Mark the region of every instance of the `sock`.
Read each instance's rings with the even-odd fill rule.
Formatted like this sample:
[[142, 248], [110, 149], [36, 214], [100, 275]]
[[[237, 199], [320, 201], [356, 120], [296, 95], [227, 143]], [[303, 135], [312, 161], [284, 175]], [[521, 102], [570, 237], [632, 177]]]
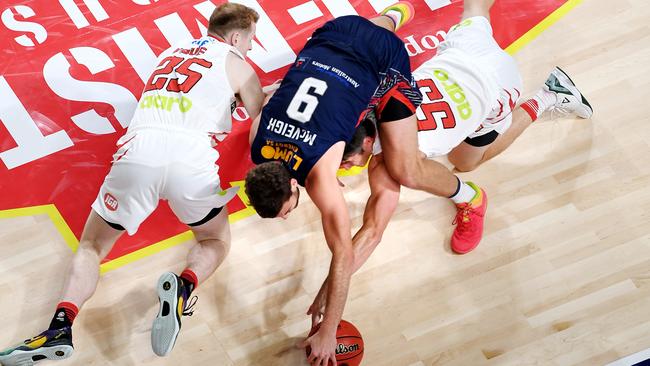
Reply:
[[60, 302], [57, 306], [55, 313], [48, 329], [60, 329], [66, 327], [72, 326], [74, 320], [79, 312], [78, 308], [75, 304], [68, 302]]
[[556, 94], [546, 90], [540, 89], [535, 96], [527, 101], [521, 105], [521, 108], [525, 110], [529, 115], [531, 117], [532, 121], [536, 121], [543, 113], [556, 104], [557, 98]]
[[474, 201], [481, 196], [481, 191], [473, 183], [469, 182], [463, 182], [457, 177], [458, 183], [458, 187], [456, 191], [453, 195], [449, 197], [454, 203], [458, 204], [462, 203], [466, 203]]
[[399, 29], [405, 24], [409, 22], [414, 16], [414, 9], [410, 3], [404, 2], [400, 2], [384, 9], [380, 14], [390, 18], [394, 22], [395, 26], [395, 32]]
[[188, 268], [187, 268], [181, 273], [180, 277], [183, 282], [184, 285], [187, 290], [187, 294], [189, 298], [189, 296], [198, 285], [198, 279], [196, 275], [193, 271]]

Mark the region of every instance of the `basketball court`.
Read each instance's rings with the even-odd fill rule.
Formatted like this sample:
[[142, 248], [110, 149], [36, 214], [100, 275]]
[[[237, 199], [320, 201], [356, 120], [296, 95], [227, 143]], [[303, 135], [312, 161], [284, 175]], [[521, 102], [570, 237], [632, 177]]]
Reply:
[[[503, 154], [460, 178], [478, 183], [487, 191], [490, 200], [484, 237], [477, 249], [464, 256], [454, 255], [448, 247], [455, 210], [450, 201], [403, 188], [400, 204], [377, 250], [353, 278], [343, 318], [355, 324], [365, 338], [364, 366], [470, 365], [623, 366], [638, 364], [650, 358], [650, 180], [648, 114], [642, 110], [650, 83], [647, 67], [650, 63], [650, 4], [641, 0], [532, 1], [497, 0], [495, 35], [518, 62], [528, 97], [540, 87], [555, 64], [567, 71], [595, 109], [591, 121], [559, 117], [537, 121]], [[162, 359], [151, 351], [150, 331], [158, 306], [155, 283], [163, 271], [182, 271], [187, 250], [195, 242], [164, 206], [137, 236], [123, 241], [102, 265], [102, 277], [95, 295], [86, 304], [74, 324], [75, 354], [60, 365], [307, 365], [304, 351], [295, 347], [309, 332], [310, 318], [305, 314], [327, 273], [330, 255], [323, 236], [319, 213], [304, 193], [300, 205], [287, 220], [264, 220], [253, 214], [241, 195], [231, 208], [232, 248], [222, 267], [194, 293], [200, 297], [194, 315], [186, 318], [172, 354]], [[119, 106], [96, 114], [108, 120], [105, 125], [84, 123], [82, 99], [42, 75], [56, 62], [82, 56], [68, 49], [85, 46], [82, 37], [99, 50], [105, 42], [134, 45], [131, 30], [136, 16], [118, 22], [120, 33], [108, 35], [92, 24], [103, 20], [92, 4], [101, 2], [86, 1], [79, 13], [90, 25], [75, 24], [80, 41], [67, 43], [51, 34], [53, 46], [39, 40], [38, 31], [27, 37], [34, 47], [19, 46], [19, 32], [5, 22], [0, 93], [12, 107], [17, 99], [45, 136], [65, 129], [74, 146], [21, 163], [6, 151], [28, 144], [20, 139], [6, 109], [0, 113], [0, 297], [3, 317], [0, 349], [39, 333], [49, 322], [85, 218], [108, 167], [115, 141], [124, 132]], [[261, 6], [294, 51], [300, 48], [313, 29], [344, 10], [366, 16], [391, 1], [283, 1], [236, 1]], [[411, 47], [413, 67], [435, 54], [435, 38], [443, 36], [424, 28], [446, 16], [446, 27], [458, 21], [462, 2], [455, 0], [432, 11], [434, 1], [412, 0], [418, 11], [413, 29], [398, 33]], [[176, 9], [193, 34], [201, 31], [189, 10], [204, 14], [208, 1], [191, 1], [187, 11], [174, 4], [134, 0], [173, 33]], [[354, 230], [361, 225], [364, 206], [369, 194], [366, 171], [341, 176]], [[119, 79], [124, 88], [134, 91], [143, 87], [127, 48], [112, 45], [104, 50], [116, 68], [130, 68], [134, 80]], [[271, 63], [279, 57], [258, 57], [256, 68], [263, 82], [270, 83], [287, 70]], [[169, 46], [169, 36], [154, 35], [154, 20], [138, 30], [156, 55]], [[115, 73], [72, 65], [71, 78], [109, 82]], [[242, 145], [246, 124], [241, 124], [223, 154], [246, 154], [247, 145]], [[21, 20], [31, 18], [19, 4], [46, 9], [38, 1], [12, 1], [2, 5]], [[23, 75], [7, 61], [29, 56], [40, 51], [29, 63], [38, 66]], [[221, 169], [232, 186], [242, 185], [240, 173], [225, 173], [239, 161], [226, 161]], [[42, 108], [52, 109], [67, 98], [70, 105], [60, 104], [64, 122], [48, 117]], [[77, 116], [75, 130], [65, 128], [71, 115]], [[273, 29], [261, 27], [264, 37], [273, 37]], [[31, 80], [40, 90], [29, 96]], [[101, 151], [98, 163], [88, 151]], [[83, 2], [60, 0], [62, 6]], [[107, 5], [107, 27], [113, 19]]]

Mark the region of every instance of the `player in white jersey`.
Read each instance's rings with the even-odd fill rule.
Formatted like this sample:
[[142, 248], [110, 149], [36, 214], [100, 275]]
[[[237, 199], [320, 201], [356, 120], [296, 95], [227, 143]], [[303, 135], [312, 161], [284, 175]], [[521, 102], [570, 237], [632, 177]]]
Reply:
[[[441, 43], [438, 54], [413, 72], [423, 97], [423, 102], [416, 112], [418, 119], [418, 146], [422, 154], [430, 158], [446, 155], [459, 171], [469, 171], [503, 151], [529, 126], [546, 111], [555, 110], [567, 115], [590, 118], [594, 111], [563, 70], [556, 68], [536, 95], [519, 106], [515, 107], [521, 95], [522, 83], [515, 61], [496, 44], [487, 16], [493, 0], [467, 2], [463, 20], [451, 29], [445, 42]], [[400, 186], [387, 171], [372, 114], [368, 119], [362, 121], [353, 139], [346, 147], [341, 167], [348, 169], [353, 166], [365, 166], [370, 156], [374, 155], [369, 163], [368, 171], [371, 194], [366, 205], [362, 226], [353, 238], [354, 256], [353, 271], [357, 271], [369, 257], [379, 243], [399, 200]], [[326, 279], [308, 312], [319, 317], [323, 311], [328, 284]], [[460, 209], [454, 221], [462, 225], [464, 212]]]
[[157, 206], [160, 199], [167, 200], [176, 216], [191, 228], [198, 243], [189, 251], [186, 268], [179, 277], [169, 271], [160, 277], [158, 288], [160, 309], [152, 327], [152, 346], [155, 353], [163, 357], [171, 351], [180, 329], [182, 315], [192, 315], [195, 297], [188, 301], [193, 290], [213, 273], [227, 255], [230, 244], [230, 234], [225, 205], [236, 192], [221, 190], [217, 164], [218, 154], [212, 145], [222, 140], [231, 129], [231, 114], [237, 97], [241, 100], [252, 118], [259, 114], [263, 99], [258, 77], [244, 58], [251, 47], [259, 16], [254, 10], [240, 4], [226, 3], [216, 8], [210, 18], [207, 36], [176, 45], [161, 54], [156, 67], [147, 83], [128, 131], [118, 142], [119, 148], [113, 158], [112, 167], [101, 187], [83, 232], [78, 249], [73, 258], [60, 302], [48, 329], [37, 336], [0, 353], [0, 363], [4, 365], [30, 365], [42, 359], [65, 359], [73, 353], [71, 327], [79, 309], [95, 291], [99, 276], [99, 264], [125, 230], [132, 235]]

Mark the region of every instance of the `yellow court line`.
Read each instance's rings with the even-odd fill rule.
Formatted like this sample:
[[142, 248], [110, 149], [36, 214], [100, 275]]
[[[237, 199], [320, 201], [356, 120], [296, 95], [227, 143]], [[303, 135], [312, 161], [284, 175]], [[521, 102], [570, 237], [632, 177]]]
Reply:
[[103, 274], [107, 272], [118, 268], [146, 257], [157, 253], [180, 244], [189, 240], [194, 237], [192, 232], [188, 230], [182, 233], [130, 253], [104, 263], [100, 265], [100, 273]]
[[[24, 216], [33, 216], [41, 214], [48, 215], [66, 243], [74, 252], [80, 244], [54, 204], [43, 205], [5, 210], [0, 210], [0, 219]], [[102, 274], [177, 245], [189, 240], [193, 237], [192, 231], [187, 231], [102, 264], [100, 270]], [[507, 47], [505, 51], [512, 55], [516, 53], [529, 43], [545, 30], [562, 18], [570, 11], [583, 1], [581, 0], [569, 0], [553, 12], [538, 24]], [[255, 214], [254, 208], [247, 206], [246, 208], [229, 215], [229, 222], [233, 223]], [[249, 202], [243, 188], [243, 181], [231, 182], [231, 186], [239, 186], [240, 190], [237, 194], [243, 202]], [[364, 168], [355, 168], [348, 171], [340, 170], [339, 175], [343, 176], [359, 174]]]
[[519, 51], [552, 25], [564, 17], [570, 11], [584, 0], [569, 0], [557, 9], [535, 26], [506, 48], [505, 51], [511, 55], [513, 55]]
[[65, 242], [70, 248], [74, 252], [77, 248], [79, 244], [78, 240], [69, 227], [54, 204], [49, 204], [45, 205], [35, 206], [5, 210], [0, 210], [0, 219], [8, 218], [12, 218], [24, 216], [34, 216], [42, 214], [48, 215], [48, 216], [56, 228], [63, 238]]

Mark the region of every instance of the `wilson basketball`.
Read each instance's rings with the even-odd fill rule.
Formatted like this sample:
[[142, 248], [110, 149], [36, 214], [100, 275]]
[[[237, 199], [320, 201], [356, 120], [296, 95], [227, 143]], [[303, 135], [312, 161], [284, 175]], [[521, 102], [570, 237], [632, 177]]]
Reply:
[[[364, 349], [364, 345], [362, 337], [357, 328], [351, 323], [342, 319], [337, 328], [336, 336], [337, 340], [336, 356], [337, 366], [359, 366], [363, 357]], [[312, 335], [319, 329], [320, 325], [319, 323], [317, 326], [313, 328], [309, 334], [310, 337]], [[306, 352], [308, 357], [311, 351], [311, 350], [308, 346]]]

